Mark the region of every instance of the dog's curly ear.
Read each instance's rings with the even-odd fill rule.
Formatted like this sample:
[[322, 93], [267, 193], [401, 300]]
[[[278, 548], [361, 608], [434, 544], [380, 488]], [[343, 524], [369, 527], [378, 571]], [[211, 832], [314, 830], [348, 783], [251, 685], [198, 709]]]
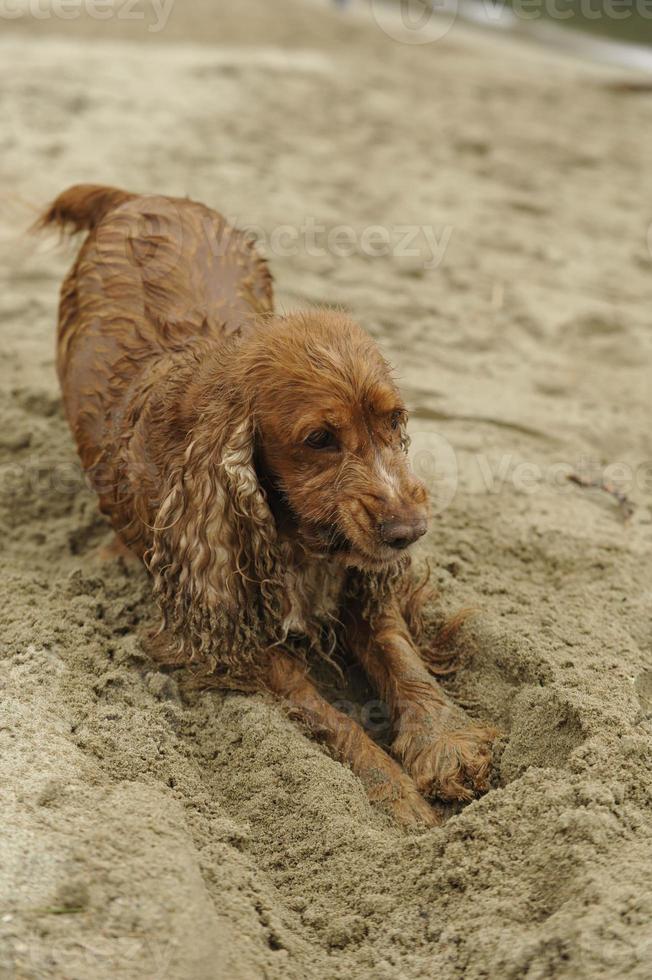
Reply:
[[261, 648], [276, 640], [274, 626], [278, 627], [283, 586], [275, 523], [258, 480], [254, 465], [254, 434], [250, 413], [243, 410], [218, 428], [206, 418], [200, 421], [189, 435], [182, 461], [168, 476], [153, 529], [153, 544], [144, 559], [154, 578], [154, 589], [164, 614], [164, 627], [175, 635], [185, 660], [211, 662], [213, 669], [233, 672], [236, 667], [250, 668]]

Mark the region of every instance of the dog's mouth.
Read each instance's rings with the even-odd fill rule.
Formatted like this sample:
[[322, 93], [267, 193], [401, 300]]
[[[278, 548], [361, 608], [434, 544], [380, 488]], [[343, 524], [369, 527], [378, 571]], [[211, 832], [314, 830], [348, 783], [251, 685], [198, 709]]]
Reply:
[[304, 548], [315, 557], [320, 556], [340, 563], [347, 567], [355, 567], [372, 571], [379, 571], [396, 562], [398, 558], [397, 552], [377, 542], [360, 541], [362, 532], [350, 537], [336, 521], [313, 523], [302, 520], [298, 513], [293, 510], [285, 491], [275, 480], [265, 480], [265, 486], [270, 507], [280, 528], [285, 528], [286, 534], [290, 529], [302, 539]]
[[326, 552], [330, 555], [343, 555], [351, 553], [354, 549], [353, 543], [350, 540], [339, 528], [332, 526], [318, 529], [318, 535], [324, 541]]
[[315, 535], [320, 542], [320, 549], [321, 553], [340, 561], [347, 567], [354, 567], [372, 570], [380, 570], [397, 561], [397, 556], [396, 552], [386, 548], [375, 548], [373, 552], [360, 544], [351, 540], [339, 526], [332, 524], [330, 525], [320, 525], [314, 529]]
[[279, 528], [291, 531], [301, 539], [308, 551], [316, 555], [335, 558], [344, 558], [354, 552], [354, 545], [336, 523], [314, 523], [306, 522], [293, 510], [285, 490], [273, 481], [268, 481], [266, 487], [268, 502]]
[[356, 549], [351, 541], [337, 525], [326, 523], [311, 525], [303, 525], [303, 536], [317, 552], [327, 557], [346, 556]]

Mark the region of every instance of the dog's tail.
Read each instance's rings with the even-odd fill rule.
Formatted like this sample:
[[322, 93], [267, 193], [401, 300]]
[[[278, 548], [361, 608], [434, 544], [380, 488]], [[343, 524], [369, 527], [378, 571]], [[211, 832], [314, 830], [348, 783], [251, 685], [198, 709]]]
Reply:
[[105, 215], [127, 201], [133, 199], [136, 195], [112, 187], [89, 184], [78, 184], [69, 188], [57, 197], [37, 220], [33, 227], [33, 231], [42, 231], [53, 225], [74, 234], [80, 231], [93, 229]]

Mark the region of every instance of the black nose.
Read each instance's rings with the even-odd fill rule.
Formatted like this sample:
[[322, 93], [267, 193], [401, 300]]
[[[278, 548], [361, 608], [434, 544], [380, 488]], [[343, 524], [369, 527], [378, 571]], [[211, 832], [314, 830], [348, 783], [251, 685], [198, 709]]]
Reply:
[[397, 550], [405, 549], [426, 533], [427, 523], [424, 518], [410, 520], [398, 519], [386, 521], [380, 525], [380, 539], [386, 545]]

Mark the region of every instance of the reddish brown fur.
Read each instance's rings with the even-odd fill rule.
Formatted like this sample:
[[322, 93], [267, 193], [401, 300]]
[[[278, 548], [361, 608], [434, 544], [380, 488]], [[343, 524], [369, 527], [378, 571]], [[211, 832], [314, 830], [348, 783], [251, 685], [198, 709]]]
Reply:
[[[137, 196], [109, 188], [79, 186], [66, 191], [51, 206], [40, 223], [90, 231], [61, 290], [57, 361], [66, 412], [84, 467], [117, 534], [149, 567], [165, 619], [165, 659], [175, 641], [177, 662], [195, 663], [211, 684], [272, 692], [364, 780], [372, 798], [385, 801], [403, 822], [435, 822], [434, 813], [418, 793], [463, 799], [485, 786], [493, 731], [468, 727], [463, 714], [448, 702], [422, 661], [407, 623], [418, 622], [419, 589], [412, 580], [406, 547], [426, 529], [426, 491], [408, 465], [405, 408], [386, 362], [369, 336], [345, 314], [323, 310], [275, 317], [270, 273], [250, 241], [215, 212], [190, 200]], [[348, 642], [389, 704], [396, 729], [395, 753], [403, 769], [370, 740], [360, 727], [327, 704], [307, 677], [304, 656], [311, 650], [329, 657], [345, 622]]]

